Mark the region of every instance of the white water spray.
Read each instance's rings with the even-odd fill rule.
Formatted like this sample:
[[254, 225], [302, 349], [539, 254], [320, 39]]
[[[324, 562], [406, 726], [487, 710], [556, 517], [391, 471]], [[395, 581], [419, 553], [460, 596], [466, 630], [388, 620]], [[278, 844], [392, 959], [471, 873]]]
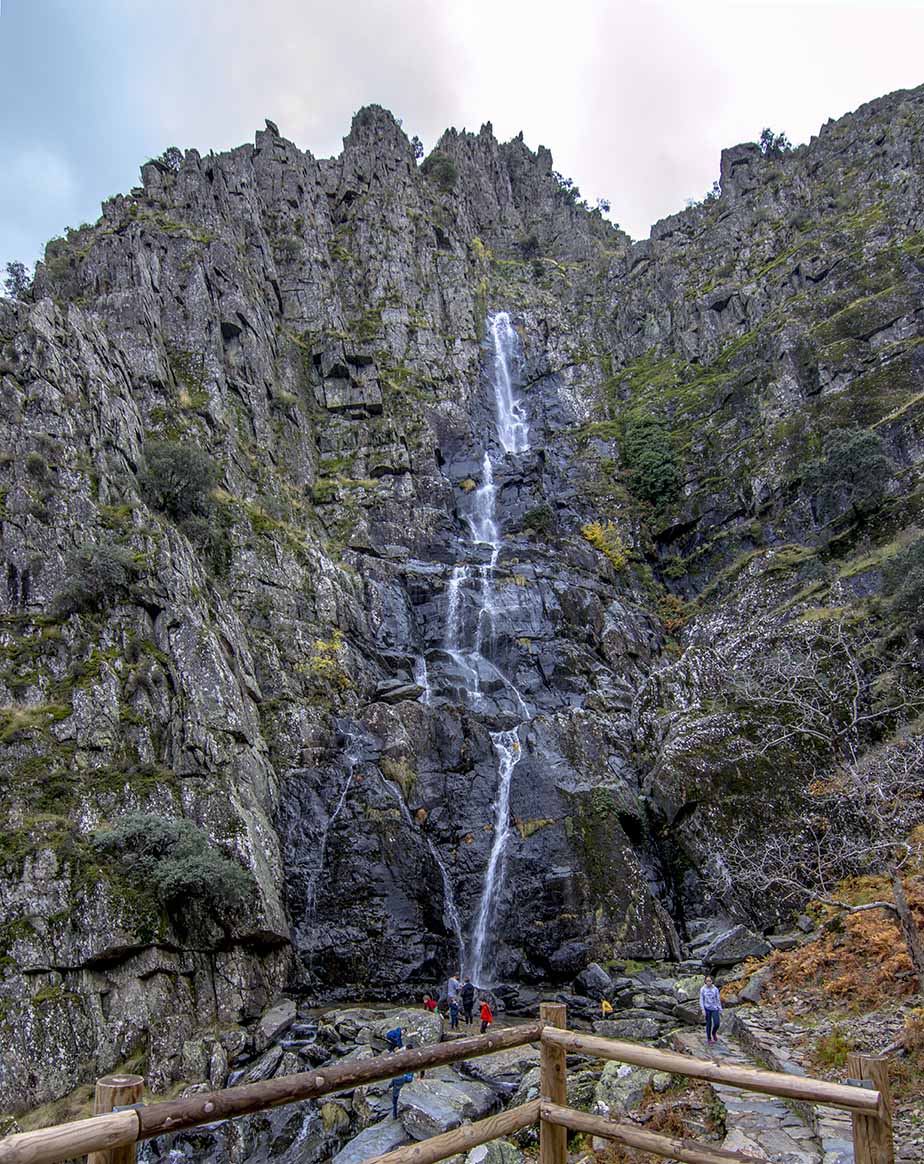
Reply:
[[519, 352], [518, 337], [507, 312], [498, 312], [488, 317], [488, 327], [492, 338], [494, 355], [492, 380], [497, 414], [497, 433], [499, 442], [506, 453], [521, 454], [529, 449], [528, 426], [523, 404], [515, 394], [513, 380]]
[[485, 971], [485, 958], [503, 877], [506, 844], [510, 834], [509, 821], [509, 806], [512, 772], [523, 754], [516, 729], [490, 733], [498, 758], [499, 783], [494, 808], [494, 837], [485, 876], [482, 895], [476, 917], [469, 960], [468, 974], [476, 984], [480, 983]]

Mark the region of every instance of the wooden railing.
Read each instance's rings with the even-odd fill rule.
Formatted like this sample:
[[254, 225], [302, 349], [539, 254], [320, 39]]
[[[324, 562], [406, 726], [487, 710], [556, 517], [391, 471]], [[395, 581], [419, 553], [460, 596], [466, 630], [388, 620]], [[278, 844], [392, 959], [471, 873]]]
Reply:
[[[82, 1120], [0, 1139], [0, 1164], [54, 1164], [90, 1153], [90, 1164], [133, 1164], [138, 1141], [305, 1099], [311, 1099], [389, 1078], [536, 1042], [540, 1044], [540, 1099], [374, 1158], [366, 1164], [431, 1164], [539, 1122], [541, 1164], [565, 1164], [568, 1129], [586, 1133], [688, 1164], [766, 1164], [766, 1160], [686, 1139], [672, 1138], [567, 1107], [566, 1058], [568, 1052], [587, 1054], [780, 1097], [844, 1108], [852, 1114], [855, 1164], [894, 1164], [887, 1068], [881, 1060], [854, 1055], [847, 1062], [855, 1077], [850, 1085], [741, 1067], [567, 1030], [564, 1004], [542, 1003], [539, 1022], [487, 1034], [394, 1053], [163, 1103], [140, 1105], [142, 1079], [136, 1076], [109, 1076], [98, 1084], [95, 1116]], [[133, 1103], [127, 1110], [109, 1110]]]

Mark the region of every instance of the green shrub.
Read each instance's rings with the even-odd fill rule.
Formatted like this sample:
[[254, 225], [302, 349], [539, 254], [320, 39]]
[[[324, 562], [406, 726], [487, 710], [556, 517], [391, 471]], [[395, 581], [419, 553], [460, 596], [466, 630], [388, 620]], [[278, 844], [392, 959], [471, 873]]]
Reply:
[[25, 459], [25, 465], [27, 473], [37, 481], [44, 481], [48, 473], [48, 465], [43, 456], [37, 452], [33, 451], [28, 453]]
[[665, 422], [647, 413], [638, 412], [629, 415], [624, 422], [621, 452], [628, 475], [629, 488], [637, 497], [658, 507], [669, 504], [679, 494], [681, 482], [677, 458]]
[[67, 575], [52, 599], [51, 608], [53, 614], [59, 617], [105, 609], [128, 594], [132, 582], [140, 567], [130, 550], [110, 544], [84, 544], [68, 557]]
[[116, 862], [124, 874], [138, 884], [146, 887], [166, 910], [176, 910], [186, 905], [199, 904], [226, 920], [238, 915], [252, 898], [254, 887], [252, 877], [240, 865], [217, 850], [206, 833], [190, 820], [160, 817], [152, 814], [132, 813], [118, 820], [111, 828], [94, 833], [91, 841], [98, 852]]
[[814, 1063], [823, 1068], [841, 1069], [846, 1065], [848, 1055], [854, 1048], [854, 1044], [840, 1027], [834, 1026], [830, 1034], [819, 1037], [812, 1052], [812, 1059]]
[[458, 177], [458, 169], [456, 163], [447, 155], [435, 149], [422, 163], [420, 169], [424, 176], [432, 179], [441, 190], [448, 192], [454, 188]]
[[557, 523], [554, 511], [546, 502], [536, 507], [527, 511], [522, 518], [522, 530], [543, 535], [547, 535], [555, 529]]
[[146, 442], [143, 448], [144, 463], [139, 478], [142, 495], [151, 507], [164, 512], [178, 522], [196, 515], [207, 516], [211, 508], [211, 492], [218, 480], [218, 473], [213, 461], [206, 453], [192, 444], [157, 440]]
[[823, 443], [823, 458], [805, 465], [803, 472], [804, 483], [815, 498], [817, 516], [822, 521], [829, 521], [851, 509], [858, 515], [877, 506], [896, 471], [881, 435], [868, 429], [840, 428], [830, 431]]

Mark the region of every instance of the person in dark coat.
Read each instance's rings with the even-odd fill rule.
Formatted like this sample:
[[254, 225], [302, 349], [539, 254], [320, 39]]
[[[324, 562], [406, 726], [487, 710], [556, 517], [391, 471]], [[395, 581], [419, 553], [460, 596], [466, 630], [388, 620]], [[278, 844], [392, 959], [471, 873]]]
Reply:
[[466, 978], [459, 994], [463, 1009], [464, 1019], [466, 1025], [470, 1025], [473, 1021], [473, 1011], [476, 993], [475, 988], [470, 979]]
[[401, 1088], [407, 1083], [413, 1081], [413, 1074], [405, 1074], [394, 1077], [391, 1082], [393, 1118], [398, 1119], [398, 1101]]

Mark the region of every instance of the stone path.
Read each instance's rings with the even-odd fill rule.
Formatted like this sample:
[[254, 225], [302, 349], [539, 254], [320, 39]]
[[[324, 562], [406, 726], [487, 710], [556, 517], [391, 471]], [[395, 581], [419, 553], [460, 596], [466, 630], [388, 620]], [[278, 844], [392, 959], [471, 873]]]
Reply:
[[[757, 1093], [752, 1093], [718, 1084], [709, 1084], [725, 1110], [726, 1137], [722, 1145], [724, 1149], [741, 1151], [771, 1160], [778, 1164], [852, 1164], [852, 1154], [848, 1163], [827, 1156], [808, 1122], [781, 1099]], [[683, 1031], [674, 1036], [675, 1046], [696, 1056], [730, 1064], [752, 1067], [756, 1065], [752, 1057], [732, 1039], [721, 1033], [717, 1044], [708, 1045], [702, 1032]]]
[[[758, 1007], [747, 1007], [735, 1012], [735, 1034], [740, 1043], [771, 1070], [804, 1075], [805, 1071], [793, 1053], [790, 1036], [800, 1029], [794, 1024], [780, 1024]], [[822, 1147], [822, 1164], [853, 1164], [852, 1123], [849, 1113], [842, 1109], [821, 1105], [799, 1105], [811, 1124]]]

